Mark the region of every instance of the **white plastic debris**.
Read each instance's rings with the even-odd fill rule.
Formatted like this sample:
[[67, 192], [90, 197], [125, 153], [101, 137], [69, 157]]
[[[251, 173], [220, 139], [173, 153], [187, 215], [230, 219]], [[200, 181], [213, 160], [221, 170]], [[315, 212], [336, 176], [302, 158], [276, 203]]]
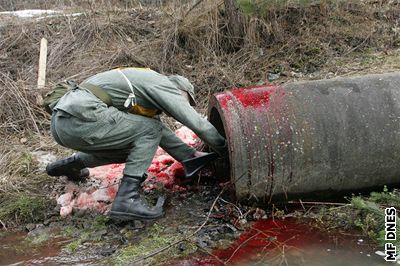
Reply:
[[16, 16], [22, 18], [28, 18], [41, 16], [45, 16], [53, 14], [62, 13], [61, 11], [49, 10], [31, 9], [27, 10], [8, 11], [0, 12], [0, 15], [9, 15]]
[[384, 252], [382, 251], [376, 251], [375, 254], [379, 256], [385, 257], [386, 256]]

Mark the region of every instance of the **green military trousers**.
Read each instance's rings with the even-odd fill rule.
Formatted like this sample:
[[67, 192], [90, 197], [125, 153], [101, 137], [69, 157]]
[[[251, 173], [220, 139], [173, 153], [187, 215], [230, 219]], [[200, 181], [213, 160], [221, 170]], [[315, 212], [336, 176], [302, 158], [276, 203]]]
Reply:
[[163, 125], [160, 121], [155, 119], [123, 112], [113, 107], [108, 107], [96, 97], [88, 91], [78, 89], [69, 92], [61, 98], [60, 103], [55, 106], [51, 123], [51, 131], [56, 141], [63, 146], [80, 151], [79, 156], [87, 167], [92, 167], [114, 163], [126, 163], [124, 174], [134, 176], [142, 176], [147, 170], [150, 165], [160, 141]]

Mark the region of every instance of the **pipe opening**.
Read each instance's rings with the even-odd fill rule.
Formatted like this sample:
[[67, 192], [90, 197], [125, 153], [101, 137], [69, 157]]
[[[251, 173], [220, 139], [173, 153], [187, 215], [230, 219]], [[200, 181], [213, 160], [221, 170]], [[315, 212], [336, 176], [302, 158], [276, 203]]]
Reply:
[[[225, 158], [227, 159], [217, 159], [214, 163], [214, 168], [215, 176], [222, 181], [228, 181], [231, 179], [230, 162], [229, 158]], [[226, 138], [226, 132], [225, 134], [224, 124], [221, 118], [221, 116], [217, 108], [213, 107], [211, 110], [210, 115], [210, 121], [221, 135], [225, 138]], [[229, 141], [227, 138], [227, 140], [229, 146]]]

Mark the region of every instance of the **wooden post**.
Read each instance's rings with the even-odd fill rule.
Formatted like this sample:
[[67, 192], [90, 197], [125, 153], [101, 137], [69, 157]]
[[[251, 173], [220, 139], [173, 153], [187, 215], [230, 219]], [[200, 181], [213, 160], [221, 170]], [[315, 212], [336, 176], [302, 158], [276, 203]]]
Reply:
[[41, 39], [40, 48], [39, 66], [38, 73], [38, 77], [37, 88], [39, 89], [43, 89], [45, 85], [46, 73], [47, 53], [47, 41], [46, 37]]

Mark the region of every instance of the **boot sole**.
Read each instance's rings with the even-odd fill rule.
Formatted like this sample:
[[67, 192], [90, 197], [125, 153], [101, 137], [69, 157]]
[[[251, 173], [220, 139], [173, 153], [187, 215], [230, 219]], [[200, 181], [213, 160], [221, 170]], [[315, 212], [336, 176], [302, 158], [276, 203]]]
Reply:
[[115, 219], [120, 221], [139, 220], [153, 220], [161, 217], [165, 214], [163, 213], [161, 213], [161, 214], [157, 216], [153, 216], [149, 217], [150, 216], [133, 215], [129, 215], [125, 213], [120, 212], [110, 211], [109, 216], [111, 217], [109, 218]]

